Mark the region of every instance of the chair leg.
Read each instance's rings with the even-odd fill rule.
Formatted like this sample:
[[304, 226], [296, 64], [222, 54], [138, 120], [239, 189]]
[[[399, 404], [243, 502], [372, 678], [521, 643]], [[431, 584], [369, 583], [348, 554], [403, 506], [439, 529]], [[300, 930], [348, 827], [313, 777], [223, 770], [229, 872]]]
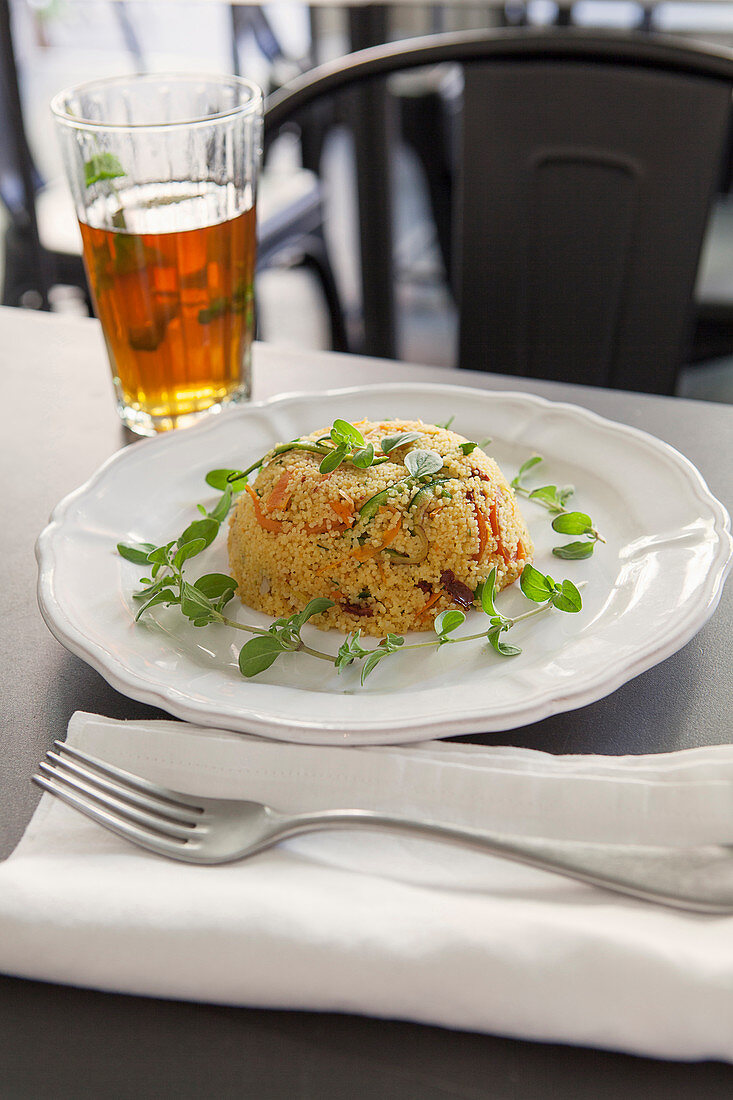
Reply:
[[310, 246], [304, 251], [298, 262], [298, 266], [306, 267], [312, 270], [319, 280], [325, 299], [329, 317], [332, 350], [339, 352], [349, 352], [349, 343], [338, 290], [330, 264], [324, 250], [318, 246]]
[[[318, 235], [302, 238], [288, 250], [279, 253], [260, 270], [275, 268], [287, 269], [304, 268], [313, 272], [319, 283], [325, 299], [329, 320], [331, 350], [339, 352], [349, 352], [350, 345], [338, 288], [326, 251], [325, 244]], [[259, 315], [256, 308], [256, 333], [259, 333]], [[257, 334], [257, 339], [264, 338]]]
[[400, 98], [402, 140], [412, 147], [423, 169], [428, 189], [439, 247], [449, 284], [453, 266], [452, 238], [453, 196], [453, 171], [450, 161], [450, 150], [452, 142], [446, 105], [439, 92], [427, 91], [417, 96]]
[[6, 306], [19, 307], [23, 305], [23, 297], [33, 291], [38, 297], [36, 308], [49, 311], [48, 291], [50, 287], [47, 275], [47, 266], [44, 255], [39, 255], [28, 235], [11, 224], [6, 232], [4, 240], [5, 255], [2, 304]]

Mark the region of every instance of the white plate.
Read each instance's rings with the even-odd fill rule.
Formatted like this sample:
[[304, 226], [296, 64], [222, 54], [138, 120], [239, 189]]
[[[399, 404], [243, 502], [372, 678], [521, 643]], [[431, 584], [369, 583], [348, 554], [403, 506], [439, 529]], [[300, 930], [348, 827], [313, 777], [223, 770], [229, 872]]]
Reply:
[[[731, 559], [730, 519], [694, 467], [674, 449], [645, 433], [604, 419], [586, 410], [524, 394], [476, 390], [455, 386], [395, 385], [291, 396], [230, 411], [187, 430], [135, 444], [114, 456], [83, 486], [57, 506], [38, 543], [40, 607], [50, 629], [63, 644], [94, 667], [119, 691], [187, 720], [303, 743], [388, 743], [512, 728], [595, 701], [676, 651], [696, 633], [715, 609]], [[243, 680], [235, 663], [244, 634], [225, 627], [192, 628], [175, 609], [161, 609], [155, 620], [134, 625], [132, 594], [142, 570], [117, 556], [116, 542], [164, 542], [176, 537], [196, 515], [195, 506], [216, 499], [203, 480], [210, 468], [243, 468], [275, 444], [328, 425], [336, 418], [415, 418], [442, 423], [452, 415], [454, 429], [471, 439], [493, 438], [489, 449], [510, 479], [528, 456], [541, 453], [545, 463], [532, 471], [532, 484], [575, 485], [572, 507], [588, 512], [606, 541], [585, 561], [561, 561], [550, 552], [564, 538], [551, 530], [549, 513], [533, 502], [519, 501], [536, 543], [536, 566], [556, 577], [585, 582], [583, 611], [573, 616], [556, 611], [514, 628], [510, 639], [524, 649], [519, 657], [501, 658], [481, 642], [397, 655], [384, 662], [362, 688], [354, 666], [340, 677], [329, 665], [301, 654], [286, 654], [255, 680]], [[212, 570], [229, 572], [223, 536], [190, 566], [193, 577]], [[306, 627], [324, 648], [335, 654], [342, 636]], [[500, 597], [509, 614], [527, 601], [514, 589]], [[266, 624], [264, 617], [239, 606], [239, 620]]]

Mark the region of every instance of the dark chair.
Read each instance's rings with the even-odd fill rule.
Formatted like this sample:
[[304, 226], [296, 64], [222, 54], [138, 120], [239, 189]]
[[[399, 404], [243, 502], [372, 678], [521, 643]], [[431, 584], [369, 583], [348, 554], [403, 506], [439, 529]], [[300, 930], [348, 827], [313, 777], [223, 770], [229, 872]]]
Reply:
[[5, 254], [2, 304], [11, 306], [26, 305], [44, 309], [49, 309], [49, 294], [54, 285], [78, 286], [89, 304], [89, 295], [81, 256], [78, 249], [66, 250], [47, 246], [41, 234], [37, 209], [37, 198], [44, 186], [33, 160], [25, 133], [11, 28], [11, 16], [8, 0], [0, 0], [0, 116], [3, 120], [0, 129], [0, 200], [6, 212], [4, 243]]
[[555, 29], [449, 33], [362, 51], [294, 80], [269, 100], [265, 128], [270, 136], [314, 102], [397, 72], [450, 62], [462, 66], [463, 94], [457, 125], [452, 202], [451, 281], [460, 307], [459, 367], [672, 394], [678, 369], [686, 356], [693, 317], [693, 291], [704, 232], [727, 152], [733, 83], [733, 54], [652, 36]]
[[[92, 308], [81, 252], [81, 240], [68, 187], [64, 179], [44, 183], [37, 168], [26, 137], [13, 42], [9, 0], [0, 0], [0, 116], [4, 120], [0, 130], [0, 201], [8, 214], [3, 244], [5, 256], [1, 304], [49, 310], [51, 288], [61, 285], [79, 288], [91, 314]], [[303, 170], [288, 181], [266, 171], [262, 174], [258, 205], [258, 271], [273, 265], [301, 265], [312, 271], [320, 283], [330, 321], [332, 347], [338, 350], [346, 350], [346, 335], [341, 306], [323, 235], [323, 188], [315, 173]], [[122, 4], [113, 5], [122, 28], [126, 46], [140, 68], [144, 68], [142, 52], [135, 31]]]
[[[297, 267], [311, 271], [319, 285], [329, 319], [331, 347], [344, 352], [349, 347], [343, 309], [324, 234], [324, 189], [318, 171], [326, 124], [316, 126], [312, 125], [300, 135], [303, 167], [286, 180], [279, 171], [270, 171], [265, 160], [258, 200], [258, 240], [257, 267], [259, 272], [270, 268]], [[269, 66], [270, 80], [267, 91], [278, 87], [284, 74], [303, 73], [311, 66], [311, 57], [293, 58], [286, 53], [265, 10], [257, 5], [232, 3], [230, 7], [233, 73], [242, 75], [241, 53], [243, 43], [250, 37]]]

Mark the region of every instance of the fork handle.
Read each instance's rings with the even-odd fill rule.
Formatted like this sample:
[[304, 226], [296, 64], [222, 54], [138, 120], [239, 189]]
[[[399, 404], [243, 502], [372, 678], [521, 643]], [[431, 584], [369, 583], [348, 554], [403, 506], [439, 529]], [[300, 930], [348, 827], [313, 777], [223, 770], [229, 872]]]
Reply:
[[384, 830], [465, 846], [631, 896], [693, 911], [724, 914], [733, 912], [733, 850], [723, 845], [685, 847], [641, 846], [593, 843], [514, 836], [361, 810], [333, 810], [281, 817], [278, 821], [278, 840], [309, 832], [335, 828]]

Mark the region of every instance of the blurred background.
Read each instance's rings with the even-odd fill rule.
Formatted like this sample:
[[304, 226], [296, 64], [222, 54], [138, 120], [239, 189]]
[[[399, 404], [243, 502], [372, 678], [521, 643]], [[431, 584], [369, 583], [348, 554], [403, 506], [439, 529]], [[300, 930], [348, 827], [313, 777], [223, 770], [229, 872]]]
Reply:
[[[46, 232], [56, 233], [62, 247], [73, 249], [76, 225], [60, 188], [49, 186], [61, 177], [60, 155], [48, 105], [53, 94], [71, 84], [101, 76], [138, 71], [192, 70], [241, 73], [270, 91], [310, 66], [348, 53], [353, 9], [279, 2], [260, 6], [231, 5], [213, 0], [10, 0], [10, 14], [26, 134], [38, 177], [47, 187]], [[447, 285], [427, 182], [413, 147], [398, 140], [393, 153], [394, 264], [396, 276], [396, 355], [402, 360], [446, 367], [455, 363], [455, 311]], [[551, 0], [510, 1], [506, 5], [457, 3], [442, 6], [402, 3], [384, 9], [384, 41], [442, 30], [520, 24], [535, 26], [566, 20], [578, 25], [666, 32], [733, 48], [733, 2], [655, 3], [651, 8], [631, 0], [581, 0], [561, 12]], [[359, 243], [350, 130], [337, 125], [329, 127], [319, 156], [319, 182], [328, 257], [336, 281], [351, 350], [358, 350], [360, 317]], [[313, 267], [285, 250], [259, 271], [257, 281], [259, 337], [270, 342], [306, 348], [331, 348], [332, 334], [321, 279]], [[714, 305], [733, 303], [733, 202], [726, 182], [721, 188], [709, 226], [698, 277], [698, 297]], [[710, 343], [699, 342], [677, 386], [679, 395], [733, 403], [733, 323], [730, 334], [724, 324]], [[303, 162], [297, 135], [283, 135], [267, 155], [270, 178], [288, 181]], [[85, 297], [78, 287], [58, 285], [49, 294], [53, 311], [87, 313]], [[37, 309], [41, 303], [31, 289], [18, 304]], [[0, 204], [0, 219], [9, 217]]]

